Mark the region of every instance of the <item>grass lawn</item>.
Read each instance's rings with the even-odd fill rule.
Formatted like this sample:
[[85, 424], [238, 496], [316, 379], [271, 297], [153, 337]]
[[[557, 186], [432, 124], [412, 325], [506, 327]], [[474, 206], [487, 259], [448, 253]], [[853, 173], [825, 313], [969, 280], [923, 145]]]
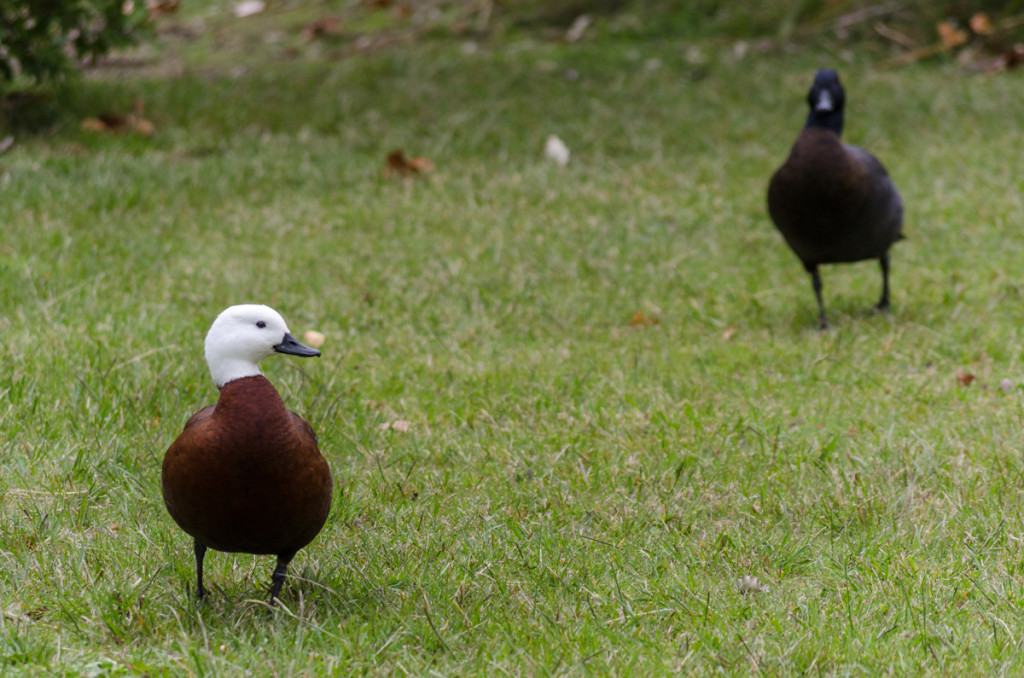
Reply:
[[[195, 39], [161, 38], [146, 69], [91, 75], [72, 95], [73, 114], [42, 135], [21, 134], [0, 162], [0, 590], [0, 674], [87, 675], [545, 674], [1018, 675], [1024, 670], [1024, 560], [1022, 430], [1024, 247], [1022, 72], [974, 75], [947, 60], [879, 70], [874, 54], [806, 40], [793, 49], [738, 51], [731, 40], [635, 39], [604, 32], [571, 45], [533, 35], [477, 40], [436, 36], [349, 53], [345, 38], [310, 43], [299, 36], [306, 17], [256, 16], [240, 38], [223, 3], [175, 19]], [[268, 617], [265, 599], [274, 558], [211, 552], [205, 563], [210, 599], [196, 604], [191, 543], [163, 508], [159, 480], [162, 455], [192, 413], [217, 397], [201, 353], [204, 334], [219, 310], [243, 301], [267, 303], [282, 313], [297, 336], [312, 328], [328, 336], [320, 360], [269, 359], [262, 365], [289, 405], [312, 422], [338, 482], [332, 514], [322, 534], [296, 557], [278, 609]], [[907, 239], [893, 248], [893, 314], [873, 313], [881, 282], [876, 262], [822, 268], [831, 330], [819, 333], [810, 280], [767, 217], [765, 186], [804, 122], [806, 91], [818, 66], [838, 67], [848, 90], [846, 140], [869, 148], [884, 161], [905, 198]], [[83, 132], [78, 119], [110, 109], [127, 111], [139, 97], [157, 132], [150, 137]], [[384, 157], [399, 148], [436, 166], [421, 177], [384, 176]], [[547, 162], [541, 152], [547, 135], [556, 133], [573, 151], [568, 167]], [[744, 576], [756, 577], [768, 590], [741, 591]]]

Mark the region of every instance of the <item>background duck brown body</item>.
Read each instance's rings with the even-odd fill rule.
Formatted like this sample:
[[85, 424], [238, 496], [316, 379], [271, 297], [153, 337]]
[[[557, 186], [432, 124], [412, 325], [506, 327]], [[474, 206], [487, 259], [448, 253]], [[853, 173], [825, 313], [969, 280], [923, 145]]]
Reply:
[[166, 506], [176, 523], [200, 544], [220, 551], [278, 555], [286, 563], [318, 534], [328, 518], [332, 496], [332, 477], [328, 464], [319, 451], [315, 434], [307, 422], [286, 408], [274, 386], [264, 376], [250, 376], [228, 382], [221, 389], [217, 404], [204, 408], [189, 419], [184, 430], [167, 451], [163, 464], [162, 487]]

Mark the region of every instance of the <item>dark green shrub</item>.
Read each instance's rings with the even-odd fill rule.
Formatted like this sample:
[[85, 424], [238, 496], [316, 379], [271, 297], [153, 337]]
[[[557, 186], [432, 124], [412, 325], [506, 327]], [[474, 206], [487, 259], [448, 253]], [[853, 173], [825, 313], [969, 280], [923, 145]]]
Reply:
[[62, 78], [73, 72], [81, 61], [103, 55], [112, 48], [133, 43], [146, 19], [145, 0], [0, 0], [0, 83], [25, 78], [36, 81]]

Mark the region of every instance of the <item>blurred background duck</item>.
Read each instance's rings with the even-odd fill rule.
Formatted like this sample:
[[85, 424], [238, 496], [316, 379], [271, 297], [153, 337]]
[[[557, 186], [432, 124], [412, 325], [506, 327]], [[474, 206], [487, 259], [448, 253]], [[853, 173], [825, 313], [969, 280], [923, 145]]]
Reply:
[[878, 259], [882, 270], [882, 295], [876, 307], [882, 311], [890, 308], [889, 277], [889, 247], [902, 237], [903, 205], [900, 195], [882, 163], [864, 149], [843, 143], [840, 138], [844, 120], [845, 93], [835, 69], [818, 70], [808, 96], [809, 116], [786, 161], [772, 176], [768, 190], [768, 209], [774, 223], [810, 275], [818, 304], [820, 328], [828, 327], [823, 301], [819, 265]]

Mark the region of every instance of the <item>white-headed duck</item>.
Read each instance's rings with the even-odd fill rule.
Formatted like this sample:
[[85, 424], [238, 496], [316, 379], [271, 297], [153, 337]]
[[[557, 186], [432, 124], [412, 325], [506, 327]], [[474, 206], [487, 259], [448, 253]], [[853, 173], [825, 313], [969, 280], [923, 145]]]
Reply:
[[181, 433], [166, 452], [162, 468], [162, 489], [166, 507], [177, 524], [193, 538], [197, 572], [197, 595], [202, 599], [207, 593], [203, 583], [203, 561], [207, 549], [277, 556], [277, 564], [272, 576], [271, 599], [272, 605], [283, 587], [288, 565], [296, 553], [315, 538], [326, 522], [331, 505], [333, 482], [329, 465], [319, 451], [315, 432], [303, 418], [287, 409], [274, 386], [262, 375], [257, 362], [278, 352], [303, 357], [319, 356], [321, 352], [295, 341], [281, 315], [267, 305], [234, 305], [218, 315], [205, 339], [205, 357], [220, 394], [216, 404], [205, 407], [190, 418]]

